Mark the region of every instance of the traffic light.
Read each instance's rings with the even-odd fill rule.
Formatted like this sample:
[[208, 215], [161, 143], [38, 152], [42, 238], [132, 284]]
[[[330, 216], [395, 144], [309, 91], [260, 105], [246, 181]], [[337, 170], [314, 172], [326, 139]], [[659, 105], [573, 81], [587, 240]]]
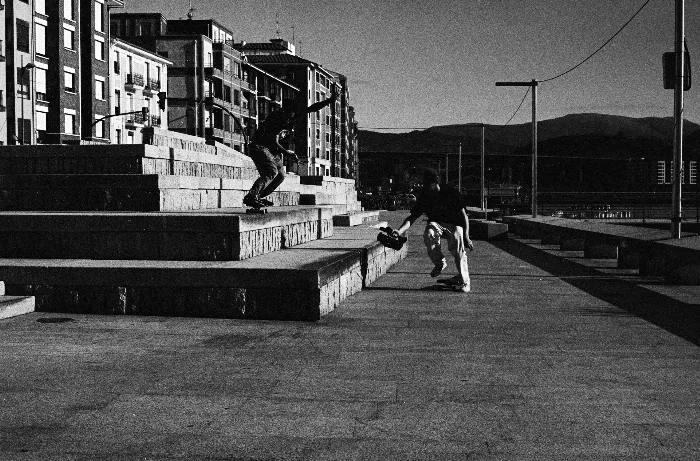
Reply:
[[159, 108], [161, 111], [165, 111], [167, 97], [166, 92], [159, 92], [158, 95], [158, 104]]
[[144, 121], [148, 119], [149, 112], [149, 108], [147, 107], [143, 107], [142, 109], [142, 113], [143, 119]]

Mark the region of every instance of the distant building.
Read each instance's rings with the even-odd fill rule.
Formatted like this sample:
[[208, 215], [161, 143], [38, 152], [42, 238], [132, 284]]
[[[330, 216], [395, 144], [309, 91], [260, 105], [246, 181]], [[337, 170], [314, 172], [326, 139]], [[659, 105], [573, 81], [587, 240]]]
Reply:
[[[163, 108], [159, 107], [160, 101], [159, 94], [162, 92], [167, 94], [168, 68], [171, 62], [157, 55], [132, 44], [113, 38], [113, 44], [110, 48], [111, 69], [112, 73], [110, 91], [112, 99], [112, 116], [104, 122], [97, 122], [109, 126], [109, 138], [113, 144], [139, 144], [143, 142], [142, 130], [146, 125], [167, 129], [167, 100], [163, 99]], [[146, 108], [146, 113], [144, 118], [142, 108]]]
[[5, 34], [0, 48], [4, 50], [4, 71], [0, 77], [1, 90], [0, 103], [5, 108], [7, 120], [6, 129], [0, 132], [0, 142], [11, 144], [50, 143], [78, 143], [85, 139], [94, 142], [108, 142], [107, 136], [93, 121], [110, 113], [108, 50], [109, 37], [108, 19], [111, 8], [123, 8], [124, 4], [122, 0], [13, 0], [3, 1], [2, 14]]

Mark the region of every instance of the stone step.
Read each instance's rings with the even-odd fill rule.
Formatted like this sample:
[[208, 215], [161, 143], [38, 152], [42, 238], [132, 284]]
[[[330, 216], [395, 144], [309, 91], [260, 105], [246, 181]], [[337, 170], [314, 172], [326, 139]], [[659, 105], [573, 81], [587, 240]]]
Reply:
[[17, 296], [35, 296], [37, 311], [76, 313], [181, 316], [314, 321], [333, 310], [343, 300], [374, 280], [407, 254], [406, 246], [399, 252], [384, 248], [376, 242], [376, 233], [365, 230], [347, 229], [331, 238], [241, 261], [155, 261], [111, 260], [0, 259], [0, 278], [6, 281], [8, 293]]
[[90, 259], [117, 260], [241, 260], [295, 246], [316, 239], [333, 236], [332, 207], [270, 207], [268, 214], [246, 214], [243, 208], [213, 210], [208, 212], [157, 212], [145, 213], [121, 212], [0, 212], [0, 258]]
[[[63, 175], [37, 174], [33, 175], [0, 175], [0, 210], [5, 211], [175, 211], [241, 207], [243, 198], [253, 184], [253, 180], [211, 178], [187, 176], [159, 175]], [[293, 176], [269, 197], [277, 206], [293, 206], [299, 204], [299, 193], [295, 189], [298, 184], [298, 177]]]
[[35, 298], [32, 296], [8, 296], [0, 295], [0, 320], [22, 315], [27, 313], [34, 312], [35, 308]]
[[135, 145], [103, 145], [97, 146], [75, 145], [4, 146], [0, 151], [0, 170], [5, 174], [151, 174], [191, 176], [234, 179], [256, 179], [258, 174], [254, 164], [250, 158], [236, 151], [204, 145], [206, 151], [197, 151], [159, 146], [133, 144]]
[[379, 220], [379, 210], [368, 210], [366, 211], [356, 211], [344, 214], [336, 215], [333, 218], [334, 226], [340, 226], [344, 227], [355, 226], [362, 224]]

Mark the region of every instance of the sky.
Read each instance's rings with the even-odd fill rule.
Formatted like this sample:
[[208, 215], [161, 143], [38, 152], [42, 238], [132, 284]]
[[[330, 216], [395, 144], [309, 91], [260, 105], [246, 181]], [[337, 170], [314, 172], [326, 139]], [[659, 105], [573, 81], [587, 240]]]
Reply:
[[[278, 36], [295, 43], [299, 55], [349, 77], [350, 101], [361, 129], [391, 128], [388, 133], [441, 125], [470, 123], [505, 124], [513, 115], [528, 89], [524, 87], [495, 87], [496, 81], [540, 81], [556, 76], [581, 62], [615, 34], [647, 0], [443, 0], [436, 2], [409, 0], [346, 0], [342, 2], [314, 0], [238, 0], [234, 1], [192, 0], [195, 19], [214, 19], [233, 30], [235, 41], [265, 42]], [[652, 0], [614, 40], [581, 66], [562, 77], [538, 84], [538, 121], [579, 113], [599, 113], [638, 117], [673, 117], [673, 90], [663, 90], [662, 53], [674, 50], [675, 0]], [[190, 0], [126, 0], [126, 12], [161, 12], [166, 19], [186, 18]], [[687, 42], [695, 68], [700, 69], [700, 2], [687, 0], [685, 6]], [[700, 77], [696, 78], [692, 89], [684, 93], [686, 118], [700, 124]], [[532, 119], [531, 94], [509, 124], [529, 123]]]

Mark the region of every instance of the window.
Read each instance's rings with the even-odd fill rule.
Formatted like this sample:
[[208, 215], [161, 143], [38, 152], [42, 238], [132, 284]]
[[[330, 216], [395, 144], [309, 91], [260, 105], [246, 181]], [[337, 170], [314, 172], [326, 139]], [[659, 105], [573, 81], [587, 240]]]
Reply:
[[231, 89], [229, 86], [225, 85], [224, 84], [223, 98], [225, 102], [231, 102]]
[[18, 96], [25, 98], [29, 98], [29, 92], [30, 72], [32, 71], [21, 67], [17, 69], [17, 92]]
[[116, 89], [115, 91], [114, 110], [115, 108], [114, 114], [119, 115], [121, 112], [120, 106], [121, 98], [121, 94], [119, 89]]
[[224, 56], [223, 61], [224, 65], [224, 69], [223, 70], [230, 73], [231, 71], [231, 59], [228, 57]]
[[316, 131], [316, 139], [321, 139], [320, 131], [321, 130], [317, 128]]
[[75, 121], [76, 117], [75, 114], [71, 113], [64, 113], [64, 118], [65, 128], [64, 132], [67, 134], [75, 134]]
[[121, 144], [122, 136], [122, 130], [120, 129], [116, 129], [115, 132], [115, 140], [117, 144]]
[[30, 31], [29, 24], [26, 22], [21, 20], [17, 20], [16, 24], [17, 36], [17, 50], [28, 53], [30, 50], [30, 37], [29, 33]]
[[[96, 122], [95, 127], [95, 137], [100, 138], [104, 138], [104, 122], [105, 121], [101, 120]], [[102, 117], [103, 116], [96, 115], [96, 119], [101, 119]]]
[[104, 32], [104, 20], [103, 7], [104, 7], [103, 3], [99, 1], [95, 1], [95, 30], [99, 32]]
[[317, 147], [316, 150], [316, 158], [320, 158], [320, 148]]
[[105, 100], [105, 82], [100, 77], [96, 77], [95, 84], [95, 95], [96, 99], [101, 100]]
[[234, 105], [238, 106], [239, 104], [240, 106], [240, 91], [238, 90], [234, 90]]
[[64, 18], [69, 20], [73, 20], [74, 16], [73, 10], [73, 5], [72, 0], [65, 0], [64, 3]]
[[134, 132], [132, 131], [128, 131], [127, 136], [127, 144], [134, 144]]
[[42, 55], [46, 55], [46, 26], [37, 22], [36, 22], [35, 26], [35, 41], [36, 53]]
[[75, 31], [70, 28], [66, 27], [66, 25], [64, 25], [64, 37], [63, 42], [64, 48], [72, 50], [74, 49], [74, 32]]
[[97, 60], [104, 61], [105, 59], [104, 41], [100, 40], [95, 40], [95, 57]]
[[115, 51], [114, 69], [114, 73], [116, 74], [120, 74], [120, 55], [119, 51]]
[[35, 75], [35, 83], [36, 99], [39, 101], [46, 101], [47, 85], [47, 73], [46, 69], [37, 67], [34, 69]]
[[35, 12], [44, 15], [46, 15], [45, 2], [45, 0], [35, 0]]
[[45, 139], [47, 128], [47, 113], [42, 110], [41, 112], [38, 107], [37, 109], [35, 123], [35, 127], [37, 131], [38, 142], [43, 142]]
[[76, 91], [75, 80], [75, 70], [70, 68], [64, 68], [64, 87], [65, 91], [74, 92]]
[[657, 166], [657, 183], [660, 184], [665, 184], [666, 182], [666, 162], [664, 161], [658, 161]]
[[697, 162], [695, 161], [691, 161], [690, 163], [689, 176], [689, 183], [692, 184], [697, 184]]

